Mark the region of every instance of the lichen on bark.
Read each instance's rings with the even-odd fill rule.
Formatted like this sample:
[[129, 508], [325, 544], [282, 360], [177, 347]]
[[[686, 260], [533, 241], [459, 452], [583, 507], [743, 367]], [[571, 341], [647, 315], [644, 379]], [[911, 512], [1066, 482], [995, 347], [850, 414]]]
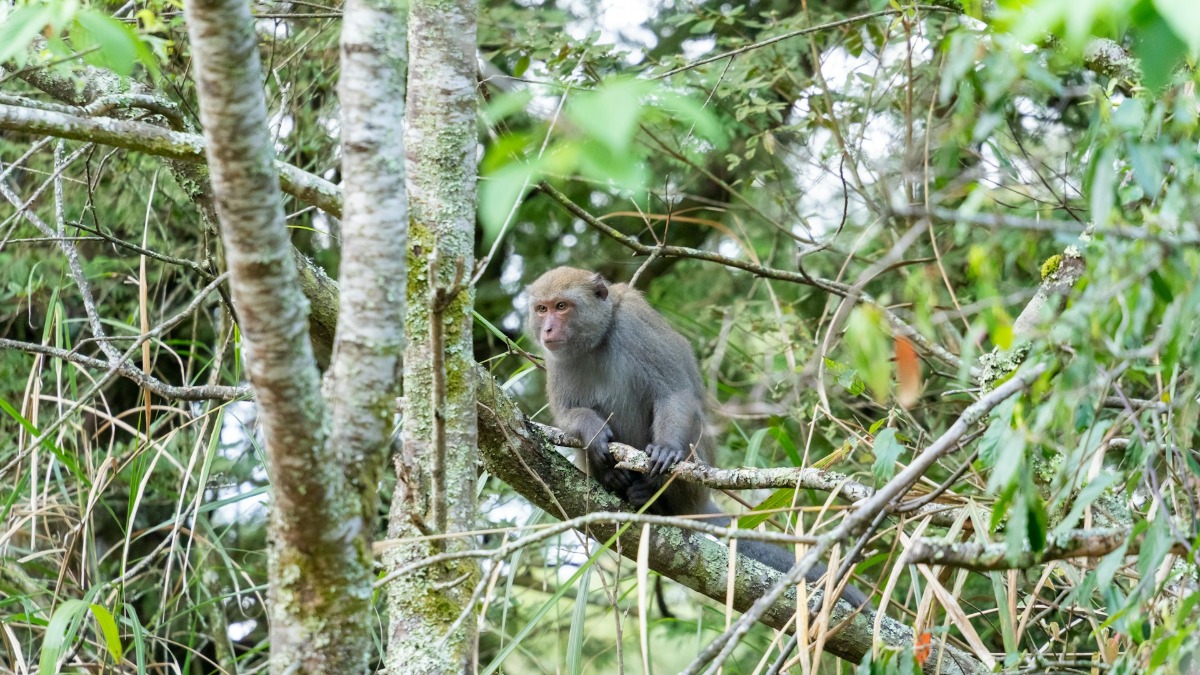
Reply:
[[[467, 538], [423, 540], [421, 535], [472, 530], [477, 509], [475, 500], [478, 466], [472, 315], [474, 292], [469, 282], [473, 266], [476, 167], [475, 76], [475, 1], [414, 0], [409, 7], [409, 71], [405, 134], [407, 185], [410, 212], [406, 292], [403, 448], [396, 461], [398, 480], [389, 521], [389, 537], [410, 540], [389, 549], [383, 561], [389, 569], [447, 550], [469, 547]], [[403, 575], [388, 586], [390, 630], [385, 666], [392, 673], [441, 673], [461, 670], [469, 657], [474, 621], [457, 621], [467, 610], [479, 575], [476, 564], [462, 561], [425, 568], [422, 574]]]

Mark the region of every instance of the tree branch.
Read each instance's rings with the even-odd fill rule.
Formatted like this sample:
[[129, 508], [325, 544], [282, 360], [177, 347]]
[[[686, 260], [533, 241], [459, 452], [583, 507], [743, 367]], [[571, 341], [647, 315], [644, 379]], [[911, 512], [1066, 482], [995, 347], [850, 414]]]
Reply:
[[[1121, 549], [1127, 557], [1139, 554], [1143, 536], [1132, 537], [1132, 528], [1105, 528], [1107, 529], [1073, 530], [1049, 537], [1044, 549], [1036, 552], [1025, 547], [1010, 559], [1007, 545], [987, 542], [959, 542], [925, 538], [915, 539], [905, 553], [902, 564], [920, 563], [961, 568], [979, 572], [1029, 568], [1052, 561], [1076, 558], [1097, 558]], [[1180, 542], [1173, 542], [1171, 550], [1177, 555], [1188, 556], [1188, 551]]]
[[[922, 352], [957, 371], [963, 367], [961, 359], [936, 343], [926, 338], [907, 322], [870, 295], [841, 282], [813, 276], [803, 271], [796, 272], [762, 266], [752, 262], [698, 249], [675, 246], [649, 246], [623, 234], [606, 223], [596, 218], [544, 181], [538, 184], [538, 189], [590, 226], [639, 254], [687, 258], [708, 261], [749, 272], [757, 276], [791, 282], [815, 287], [842, 297], [856, 298], [862, 302], [873, 305], [886, 317], [891, 325], [895, 336], [907, 338]], [[980, 370], [975, 367], [970, 367], [971, 377], [978, 377]]]
[[[555, 451], [536, 425], [532, 424], [483, 368], [479, 368], [479, 443], [485, 469], [545, 511], [564, 520], [596, 511], [632, 510]], [[729, 548], [696, 532], [665, 525], [653, 529], [648, 559], [650, 568], [714, 600], [725, 602], [727, 589], [732, 587], [732, 607], [745, 612], [776, 585], [781, 576], [756, 562], [739, 555], [734, 579], [728, 579]], [[825, 648], [831, 653], [856, 663], [870, 650], [873, 637], [870, 613], [851, 617], [852, 609], [842, 600], [832, 610], [830, 625], [851, 619], [839, 632], [828, 637]], [[795, 583], [784, 586], [754, 617], [777, 629], [790, 631], [796, 607]], [[614, 549], [629, 559], [636, 560], [640, 537], [638, 528], [625, 529], [614, 523], [595, 523], [586, 533], [601, 543], [615, 536]], [[926, 662], [941, 665], [943, 674], [984, 672], [983, 665], [967, 653], [948, 645], [935, 645], [934, 649], [947, 651], [943, 659], [936, 653]], [[898, 648], [913, 644], [914, 636], [910, 628], [888, 617], [880, 616], [879, 641]], [[809, 597], [815, 597], [821, 590], [810, 586]]]
[[[771, 488], [788, 488], [836, 492], [856, 504], [872, 498], [876, 490], [841, 473], [808, 467], [742, 468], [722, 469], [691, 461], [684, 461], [676, 464], [670, 472], [679, 479], [701, 484], [714, 489], [732, 489], [737, 490]], [[934, 524], [953, 526], [959, 515], [959, 506], [935, 502], [903, 514], [909, 517], [920, 518], [929, 517]], [[643, 451], [620, 443], [610, 443], [610, 449], [619, 462], [618, 467], [644, 473], [649, 470], [648, 457]], [[884, 510], [895, 513], [898, 504], [890, 502]], [[984, 519], [988, 517], [984, 510]]]
[[[0, 104], [0, 129], [24, 133], [97, 143], [162, 157], [196, 163], [205, 162], [205, 141], [200, 135], [166, 129], [149, 123], [109, 118], [91, 118], [50, 111]], [[340, 190], [331, 182], [275, 159], [274, 163], [281, 189], [305, 203], [312, 204], [335, 217], [341, 217], [342, 201]]]

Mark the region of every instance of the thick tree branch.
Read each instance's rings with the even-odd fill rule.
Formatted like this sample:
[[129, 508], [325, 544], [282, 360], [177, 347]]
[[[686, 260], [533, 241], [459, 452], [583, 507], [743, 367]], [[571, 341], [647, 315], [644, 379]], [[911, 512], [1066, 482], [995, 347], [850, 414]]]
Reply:
[[339, 448], [331, 447], [326, 407], [321, 392], [320, 377], [308, 334], [308, 304], [302, 293], [283, 208], [263, 88], [257, 38], [247, 0], [190, 0], [185, 8], [207, 156], [235, 304], [263, 429], [273, 492], [270, 511], [269, 600], [270, 663], [273, 672], [362, 672], [363, 620], [369, 600], [371, 570], [362, 499], [346, 477]]
[[[561, 456], [519, 410], [483, 368], [479, 369], [480, 447], [485, 469], [550, 514], [566, 520], [596, 511], [627, 510], [631, 509]], [[653, 529], [649, 562], [650, 568], [712, 599], [724, 602], [726, 598], [729, 548], [696, 532], [666, 526]], [[732, 606], [743, 612], [774, 587], [780, 575], [754, 561], [739, 556], [733, 585]], [[859, 614], [825, 643], [827, 651], [856, 664], [871, 647], [872, 632], [869, 614]], [[756, 617], [776, 629], [788, 630], [796, 606], [795, 585], [789, 585], [764, 606]], [[641, 534], [637, 528], [624, 529], [613, 523], [598, 523], [587, 532], [593, 539], [603, 542], [616, 535], [614, 549], [630, 559], [636, 559]], [[945, 659], [932, 656], [927, 663], [941, 663], [943, 673], [982, 672], [982, 664], [969, 655], [947, 644]], [[878, 639], [886, 644], [898, 647], [914, 644], [911, 628], [882, 615]], [[839, 602], [831, 613], [831, 626], [849, 618], [852, 611], [846, 602]], [[810, 597], [821, 591], [809, 588]]]

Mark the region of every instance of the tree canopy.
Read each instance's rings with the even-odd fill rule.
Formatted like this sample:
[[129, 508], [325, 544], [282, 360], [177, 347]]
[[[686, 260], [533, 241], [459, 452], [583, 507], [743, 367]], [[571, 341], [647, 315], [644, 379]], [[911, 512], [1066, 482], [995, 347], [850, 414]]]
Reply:
[[[1163, 0], [1001, 0], [995, 3], [775, 2], [196, 2], [127, 3], [18, 2], [0, 7], [0, 616], [7, 669], [230, 672], [316, 668], [337, 643], [355, 654], [328, 671], [438, 672], [463, 659], [471, 672], [849, 672], [934, 672], [1189, 672], [1197, 667], [1200, 464], [1200, 145], [1200, 20], [1186, 3]], [[563, 263], [634, 285], [694, 347], [708, 392], [716, 467], [683, 463], [674, 478], [713, 485], [736, 528], [618, 513], [621, 503], [569, 465], [545, 403], [539, 347], [524, 334], [524, 284]], [[726, 542], [751, 536], [796, 546], [801, 565], [829, 564], [826, 588], [798, 586], [756, 565], [729, 565]], [[871, 594], [874, 612], [805, 601], [845, 580]], [[628, 467], [644, 467], [643, 448], [618, 448]]]

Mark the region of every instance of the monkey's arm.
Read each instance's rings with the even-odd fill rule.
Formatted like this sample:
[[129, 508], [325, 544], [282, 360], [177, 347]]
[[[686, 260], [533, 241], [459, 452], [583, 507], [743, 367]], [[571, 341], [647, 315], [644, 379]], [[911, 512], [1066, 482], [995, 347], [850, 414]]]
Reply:
[[[674, 464], [687, 458], [694, 447], [699, 447], [703, 430], [703, 411], [702, 404], [691, 391], [677, 391], [659, 397], [654, 403], [651, 443], [646, 449], [650, 462], [648, 475], [652, 477], [663, 476]], [[698, 456], [699, 461], [710, 462], [710, 457]]]
[[608, 447], [613, 435], [612, 429], [600, 415], [590, 408], [577, 407], [553, 411], [556, 422], [568, 436], [574, 438], [585, 446], [580, 452], [586, 469], [607, 489], [619, 494], [629, 487], [633, 479], [632, 472], [614, 469], [616, 462]]

